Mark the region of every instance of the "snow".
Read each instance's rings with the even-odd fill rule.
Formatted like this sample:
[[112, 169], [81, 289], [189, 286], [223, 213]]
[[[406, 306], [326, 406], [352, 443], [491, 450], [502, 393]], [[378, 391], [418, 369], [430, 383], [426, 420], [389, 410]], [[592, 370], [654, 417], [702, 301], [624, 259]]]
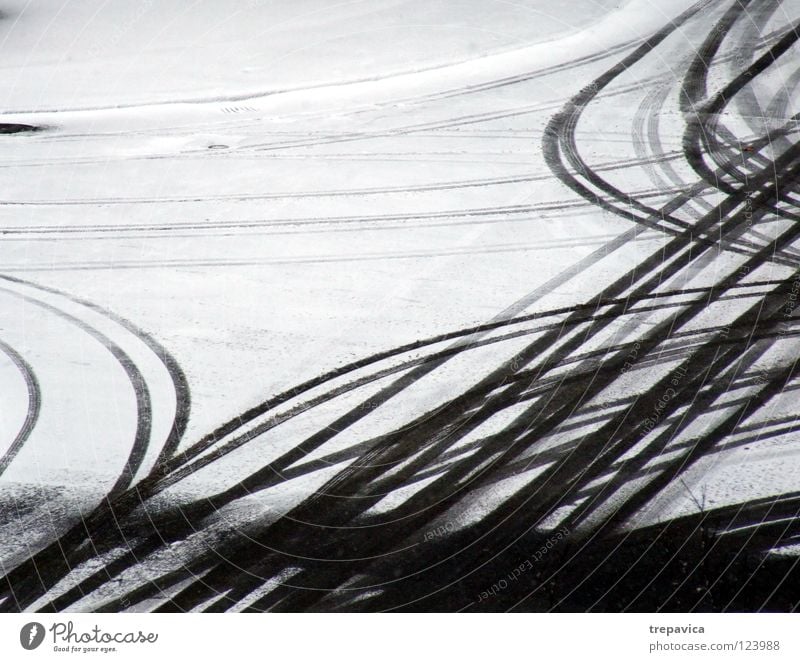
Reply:
[[[8, 2], [0, 23], [0, 52], [3, 56], [2, 121], [41, 125], [41, 132], [0, 136], [0, 240], [3, 244], [0, 289], [0, 338], [30, 363], [42, 391], [42, 408], [33, 434], [0, 478], [0, 499], [29, 503], [56, 516], [50, 521], [4, 514], [0, 559], [11, 566], [99, 503], [136, 450], [137, 425], [142, 427], [142, 383], [148, 392], [147, 448], [134, 473], [140, 479], [156, 464], [180, 404], [173, 376], [143, 332], [167, 349], [187, 376], [192, 407], [179, 449], [184, 451], [224, 422], [283, 390], [372, 353], [514, 314], [540, 312], [585, 301], [666, 242], [667, 236], [649, 229], [614, 249], [608, 248], [632, 223], [581, 202], [552, 177], [539, 148], [545, 123], [571, 96], [690, 4], [687, 0], [570, 1], [394, 0], [344, 2], [251, 0], [232, 9], [212, 2], [92, 0], [75, 4]], [[276, 517], [302, 500], [353, 459], [346, 453], [445, 401], [529, 343], [531, 335], [465, 352], [301, 460], [326, 467], [296, 474], [219, 512], [217, 525], [240, 526], [254, 512]], [[633, 86], [644, 74], [639, 70], [612, 83], [602, 106], [579, 121], [577, 135], [587, 161], [612, 165], [652, 156], [641, 121], [660, 122], [656, 133], [665, 152], [680, 151], [683, 122]], [[378, 392], [397, 376], [392, 373], [284, 422], [164, 491], [163, 504], [182, 502], [225, 490]], [[792, 489], [797, 456], [787, 435], [763, 449], [731, 448], [711, 455], [684, 477], [716, 506]], [[10, 355], [0, 352], [0, 454], [10, 447], [30, 405], [25, 379]], [[690, 179], [688, 166], [660, 164], [648, 167], [619, 167], [607, 176], [620, 190], [638, 192], [657, 206], [673, 196], [662, 189]], [[481, 491], [460, 526], [489, 512], [540, 470], [537, 466]], [[587, 351], [633, 338], [636, 330], [665, 320], [665, 312], [625, 316], [585, 347]], [[663, 288], [708, 286], [737, 265], [717, 255], [664, 284]], [[637, 525], [692, 513], [697, 499], [673, 484]], [[645, 78], [675, 106], [675, 60], [649, 60]], [[520, 413], [511, 407], [484, 422], [454, 450], [462, 453]], [[669, 52], [683, 65], [704, 32], [690, 25], [671, 42]], [[631, 373], [597, 397], [608, 404], [654, 374]], [[430, 477], [386, 498], [374, 511], [383, 513], [426, 485]], [[385, 369], [447, 346], [437, 343], [379, 363]], [[736, 315], [733, 303], [693, 322], [699, 329]], [[565, 275], [565, 270], [605, 249], [612, 256]], [[554, 432], [550, 447], [574, 441], [580, 429]], [[785, 278], [789, 269], [772, 265], [752, 278]], [[122, 351], [142, 375], [132, 378], [109, 345]], [[778, 417], [791, 415], [790, 392], [774, 402]], [[762, 94], [772, 97], [785, 71], [781, 68]], [[523, 85], [494, 86], [499, 79], [527, 76]], [[788, 338], [776, 352], [793, 351]], [[794, 97], [782, 113], [796, 112]]]
[[55, 7], [16, 0], [5, 4], [0, 46], [5, 69], [12, 75], [1, 103], [9, 110], [139, 104], [150, 100], [201, 99], [215, 96], [241, 97], [287, 89], [377, 77], [436, 67], [559, 37], [591, 24], [622, 3], [616, 0], [576, 0], [568, 13], [539, 0], [397, 0], [329, 2], [325, 0], [254, 0], [221, 7], [219, 2], [178, 0], [92, 0]]

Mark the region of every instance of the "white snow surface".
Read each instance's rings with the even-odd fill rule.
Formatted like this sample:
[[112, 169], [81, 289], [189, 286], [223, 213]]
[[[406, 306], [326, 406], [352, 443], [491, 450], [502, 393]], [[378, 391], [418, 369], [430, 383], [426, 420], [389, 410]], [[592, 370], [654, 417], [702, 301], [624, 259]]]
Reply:
[[[9, 516], [0, 529], [0, 560], [11, 565], [94, 506], [119, 475], [135, 444], [137, 405], [135, 385], [107, 344], [123, 349], [140, 371], [152, 404], [150, 443], [136, 475], [147, 473], [166, 438], [177, 398], [157, 353], [114, 316], [129, 320], [167, 349], [185, 372], [191, 391], [191, 411], [182, 449], [266, 398], [355, 359], [416, 340], [488, 321], [516, 305], [518, 313], [550, 309], [587, 299], [666, 240], [651, 230], [551, 290], [547, 283], [631, 227], [630, 223], [592, 206], [557, 210], [572, 195], [550, 175], [539, 149], [544, 124], [570, 96], [692, 3], [687, 0], [581, 0], [565, 3], [536, 0], [390, 0], [346, 2], [254, 0], [242, 3], [100, 0], [66, 3], [6, 2], [0, 24], [2, 121], [42, 125], [41, 132], [1, 136], [0, 185], [0, 273], [19, 280], [0, 281], [0, 337], [28, 362], [40, 382], [42, 408], [33, 434], [0, 479], [0, 499], [33, 501], [57, 514], [49, 522]], [[716, 505], [787, 490], [797, 470], [798, 452], [778, 438], [766, 450], [719, 453], [692, 471], [698, 489]], [[509, 357], [528, 341], [524, 338], [453, 361], [309, 459], [315, 459], [382, 433], [464, 387], [475, 371]], [[185, 499], [224, 489], [361, 399], [368, 389], [301, 416], [171, 488], [169, 499]], [[640, 102], [628, 103], [620, 80], [616, 110], [600, 112], [578, 125], [578, 135], [592, 164], [634, 159], [629, 122]], [[30, 403], [24, 380], [11, 358], [0, 352], [0, 452], [9, 447]], [[284, 512], [344, 465], [338, 463], [266, 491], [245, 507]], [[697, 502], [677, 485], [654, 508], [648, 521], [692, 512]], [[493, 81], [584, 59], [569, 75], [545, 71], [529, 84], [463, 92]], [[643, 191], [657, 187], [643, 168], [615, 172], [624, 190]], [[663, 116], [660, 130], [665, 149], [680, 149], [680, 118]], [[491, 489], [474, 515], [517, 488], [511, 484]], [[651, 75], [674, 75], [669, 62], [653, 59]], [[698, 38], [688, 30], [674, 52]], [[784, 276], [776, 265], [764, 278]], [[475, 437], [506, 419], [493, 419]]]

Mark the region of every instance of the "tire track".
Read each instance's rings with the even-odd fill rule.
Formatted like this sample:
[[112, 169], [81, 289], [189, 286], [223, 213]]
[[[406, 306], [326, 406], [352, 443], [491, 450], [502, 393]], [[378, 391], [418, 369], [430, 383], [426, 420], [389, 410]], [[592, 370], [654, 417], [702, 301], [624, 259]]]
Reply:
[[41, 392], [38, 382], [31, 366], [13, 347], [0, 340], [0, 349], [13, 363], [24, 380], [27, 393], [27, 409], [26, 416], [10, 445], [0, 458], [0, 477], [3, 474], [16, 455], [26, 442], [33, 430], [38, 419], [41, 406]]

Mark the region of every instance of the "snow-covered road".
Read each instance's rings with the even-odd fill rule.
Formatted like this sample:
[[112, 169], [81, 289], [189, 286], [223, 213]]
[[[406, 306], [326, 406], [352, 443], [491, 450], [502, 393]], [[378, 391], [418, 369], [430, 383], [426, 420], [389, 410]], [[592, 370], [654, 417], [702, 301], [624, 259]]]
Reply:
[[[566, 525], [575, 541], [613, 538], [710, 513], [727, 535], [753, 523], [719, 524], [768, 501], [793, 503], [799, 455], [794, 445], [798, 233], [796, 227], [797, 8], [788, 2], [586, 1], [563, 9], [544, 2], [253, 2], [220, 17], [218, 5], [172, 0], [164, 5], [98, 2], [70, 8], [10, 7], [0, 21], [5, 73], [2, 122], [28, 124], [40, 130], [0, 136], [0, 386], [0, 559], [8, 581], [1, 608], [115, 609], [320, 608], [387, 608], [428, 599], [435, 586], [446, 608], [470, 606], [447, 588], [461, 581], [478, 595], [486, 561]], [[373, 589], [443, 564], [437, 577]], [[757, 550], [792, 547], [793, 523], [785, 533]], [[419, 545], [438, 526], [449, 533], [438, 547]]]

